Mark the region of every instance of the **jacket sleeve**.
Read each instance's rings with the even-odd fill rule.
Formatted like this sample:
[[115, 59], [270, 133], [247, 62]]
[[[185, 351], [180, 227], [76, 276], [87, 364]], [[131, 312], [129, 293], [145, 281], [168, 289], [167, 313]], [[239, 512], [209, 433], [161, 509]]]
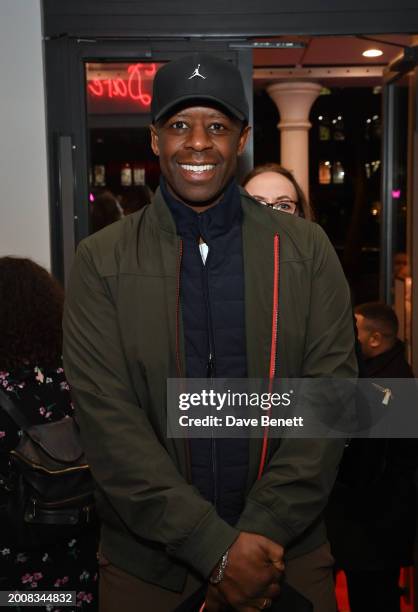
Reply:
[[204, 577], [208, 576], [222, 555], [240, 533], [219, 518], [212, 505], [203, 499], [195, 489], [182, 477], [168, 453], [158, 440], [144, 410], [140, 406], [131, 382], [119, 334], [115, 306], [106, 281], [99, 274], [89, 248], [90, 238], [79, 246], [69, 283], [64, 316], [64, 366], [76, 406], [84, 448], [94, 477], [100, 490], [121, 522], [121, 527], [154, 546], [161, 547], [170, 555], [197, 569]]
[[[254, 484], [247, 497], [246, 504], [237, 526], [241, 530], [259, 533], [287, 547], [295, 541], [317, 520], [325, 506], [336, 477], [338, 465], [344, 448], [345, 439], [304, 439], [284, 438], [271, 458], [262, 477]], [[357, 368], [354, 345], [353, 317], [349, 289], [335, 251], [322, 229], [317, 224], [312, 224], [314, 247], [311, 291], [301, 377], [353, 378], [357, 376]]]

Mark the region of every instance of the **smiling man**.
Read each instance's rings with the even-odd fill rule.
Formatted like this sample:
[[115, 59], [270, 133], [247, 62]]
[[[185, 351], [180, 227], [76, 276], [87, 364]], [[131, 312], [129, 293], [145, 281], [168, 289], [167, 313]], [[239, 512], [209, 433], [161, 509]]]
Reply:
[[183, 109], [151, 126], [153, 152], [159, 155], [161, 171], [170, 191], [177, 199], [193, 208], [199, 207], [199, 212], [203, 212], [220, 200], [230, 179], [235, 175], [237, 158], [244, 150], [250, 128], [242, 122], [220, 110], [202, 105]]
[[262, 453], [262, 440], [183, 440], [166, 438], [166, 379], [177, 377], [352, 377], [355, 373], [354, 342], [349, 292], [334, 250], [318, 226], [289, 215], [279, 215], [253, 203], [234, 181], [238, 157], [243, 153], [249, 133], [249, 113], [240, 73], [232, 64], [210, 55], [194, 54], [167, 64], [156, 74], [152, 104], [151, 142], [161, 166], [161, 184], [150, 206], [90, 237], [79, 246], [68, 290], [65, 319], [65, 367], [72, 387], [85, 448], [97, 485], [98, 508], [103, 522], [100, 556], [100, 612], [151, 610], [169, 612], [205, 583], [206, 612], [263, 610], [279, 600], [284, 567], [287, 581], [314, 602], [315, 612], [335, 611], [331, 561], [321, 516], [344, 444], [338, 440], [270, 440]]

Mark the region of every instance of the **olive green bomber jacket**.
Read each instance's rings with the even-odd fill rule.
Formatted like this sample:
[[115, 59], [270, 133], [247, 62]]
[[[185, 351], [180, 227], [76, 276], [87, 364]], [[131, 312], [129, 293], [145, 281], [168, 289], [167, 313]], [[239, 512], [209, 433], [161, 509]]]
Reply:
[[[64, 365], [72, 389], [86, 454], [98, 486], [98, 505], [103, 523], [101, 547], [105, 556], [118, 567], [147, 581], [175, 590], [182, 590], [189, 566], [205, 577], [242, 530], [265, 535], [285, 546], [289, 558], [310, 551], [325, 540], [321, 514], [332, 486], [343, 447], [343, 440], [290, 439], [270, 441], [267, 467], [261, 479], [256, 482], [262, 440], [251, 439], [247, 502], [236, 528], [227, 525], [189, 482], [186, 441], [166, 438], [166, 379], [180, 375], [185, 360], [179, 300], [181, 245], [173, 219], [159, 191], [150, 206], [84, 240], [78, 249], [68, 288], [64, 320]], [[271, 353], [274, 274], [274, 235], [279, 234], [278, 321], [275, 375], [282, 377], [354, 377], [356, 373], [352, 316], [349, 291], [334, 250], [319, 225], [263, 207], [242, 192], [246, 330], [248, 377], [268, 377]]]

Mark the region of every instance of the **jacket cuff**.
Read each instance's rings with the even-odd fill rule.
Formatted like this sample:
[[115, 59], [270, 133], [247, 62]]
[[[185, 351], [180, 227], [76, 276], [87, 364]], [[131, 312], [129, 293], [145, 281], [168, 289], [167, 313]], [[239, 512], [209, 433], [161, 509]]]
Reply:
[[205, 579], [209, 577], [212, 571], [228, 548], [230, 547], [240, 534], [238, 530], [219, 518], [215, 510], [211, 510], [204, 518], [184, 543], [173, 551], [167, 550], [177, 558], [185, 562], [199, 572]]
[[266, 537], [274, 541], [285, 548], [297, 536], [291, 530], [284, 525], [276, 515], [264, 506], [254, 501], [247, 498], [246, 504], [243, 512], [236, 526], [239, 530], [258, 534]]

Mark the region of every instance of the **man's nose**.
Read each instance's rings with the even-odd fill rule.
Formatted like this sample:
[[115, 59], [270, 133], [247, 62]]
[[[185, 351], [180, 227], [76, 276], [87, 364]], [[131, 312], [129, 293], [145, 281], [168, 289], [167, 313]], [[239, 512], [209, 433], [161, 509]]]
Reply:
[[186, 143], [186, 147], [199, 151], [211, 148], [212, 144], [211, 138], [206, 129], [204, 125], [196, 124], [190, 129]]

